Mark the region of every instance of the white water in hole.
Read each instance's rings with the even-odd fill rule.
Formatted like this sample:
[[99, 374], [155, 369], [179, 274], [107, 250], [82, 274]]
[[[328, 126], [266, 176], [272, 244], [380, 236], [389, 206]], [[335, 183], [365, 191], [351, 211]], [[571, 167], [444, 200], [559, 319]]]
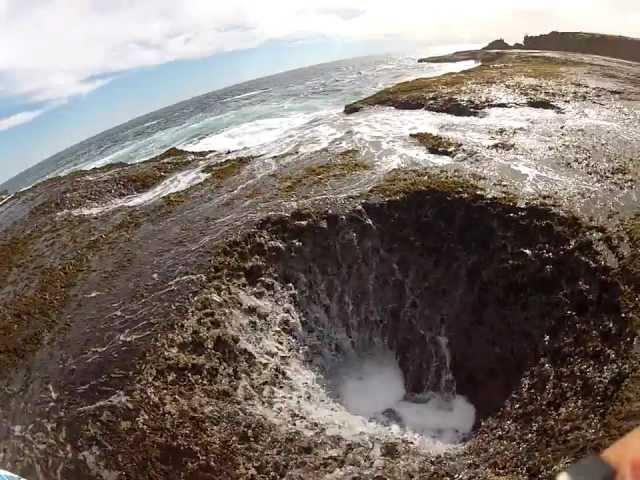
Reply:
[[445, 443], [460, 443], [471, 431], [475, 421], [475, 408], [465, 397], [457, 395], [452, 397], [443, 396], [438, 393], [428, 392], [419, 396], [420, 401], [408, 401], [403, 374], [394, 353], [387, 351], [377, 351], [353, 360], [342, 366], [337, 374], [336, 383], [340, 403], [352, 414], [388, 425], [396, 424], [409, 430]]

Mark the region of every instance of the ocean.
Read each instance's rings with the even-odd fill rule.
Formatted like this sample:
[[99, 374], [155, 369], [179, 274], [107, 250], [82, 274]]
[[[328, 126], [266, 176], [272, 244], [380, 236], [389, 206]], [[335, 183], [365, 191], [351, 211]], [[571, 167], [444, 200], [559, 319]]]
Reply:
[[133, 163], [149, 159], [173, 147], [194, 151], [212, 150], [237, 153], [241, 155], [278, 155], [290, 153], [306, 153], [333, 145], [362, 148], [392, 166], [406, 158], [438, 162], [437, 158], [406, 142], [406, 134], [412, 129], [405, 121], [406, 117], [375, 114], [347, 117], [342, 112], [345, 105], [396, 83], [422, 77], [429, 77], [473, 67], [474, 62], [461, 62], [453, 64], [419, 64], [416, 57], [379, 56], [345, 60], [303, 68], [251, 81], [211, 92], [150, 113], [94, 136], [55, 155], [28, 169], [0, 186], [0, 190], [18, 191], [48, 178], [81, 169], [89, 169], [120, 162]]

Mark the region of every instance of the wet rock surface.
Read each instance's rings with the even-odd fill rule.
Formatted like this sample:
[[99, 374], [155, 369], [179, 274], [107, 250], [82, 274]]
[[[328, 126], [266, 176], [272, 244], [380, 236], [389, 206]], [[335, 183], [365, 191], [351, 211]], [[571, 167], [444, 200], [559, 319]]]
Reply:
[[429, 152], [438, 155], [454, 156], [460, 148], [460, 144], [447, 138], [425, 132], [421, 132], [409, 135], [422, 145], [426, 147]]
[[[602, 446], [638, 422], [638, 359], [635, 351], [639, 281], [636, 159], [639, 153], [637, 66], [607, 60], [561, 55], [492, 54], [494, 58], [472, 71], [397, 86], [349, 108], [455, 105], [478, 108], [479, 116], [458, 116], [454, 107], [435, 111], [452, 132], [440, 135], [463, 145], [451, 163], [441, 167], [384, 169], [358, 150], [333, 148], [287, 157], [245, 157], [207, 152], [197, 156], [176, 150], [136, 166], [113, 166], [50, 180], [5, 200], [0, 212], [0, 464], [32, 479], [405, 478], [548, 478], [567, 463]], [[461, 446], [443, 445], [399, 427], [403, 420], [392, 408], [374, 423], [347, 413], [327, 385], [331, 369], [349, 355], [374, 346], [383, 345], [396, 353], [409, 395], [442, 389], [468, 396], [478, 412], [474, 434]], [[473, 137], [485, 124], [457, 124], [469, 120], [480, 122], [510, 107], [536, 113], [528, 126], [511, 123], [488, 132], [484, 144]], [[452, 377], [444, 377], [443, 337], [449, 347]], [[536, 173], [506, 168], [524, 159], [540, 170]], [[181, 189], [171, 187], [192, 171], [197, 179]], [[597, 112], [599, 123], [580, 123], [587, 111]], [[467, 130], [467, 137], [455, 136], [456, 128]]]
[[[584, 93], [566, 88], [566, 72], [576, 72], [576, 60], [569, 57], [562, 57], [547, 55], [527, 55], [510, 52], [499, 53], [478, 51], [468, 53], [472, 59], [483, 61], [481, 65], [473, 69], [459, 73], [448, 74], [431, 79], [419, 79], [400, 84], [349, 105], [345, 109], [345, 113], [350, 114], [360, 111], [364, 108], [378, 105], [391, 106], [401, 110], [425, 110], [459, 116], [479, 116], [486, 115], [490, 109], [526, 107], [554, 110], [561, 113], [561, 108], [552, 103], [555, 99], [567, 101]], [[451, 57], [442, 58], [447, 61], [455, 61], [468, 60], [466, 51]], [[565, 85], [561, 95], [556, 88], [560, 83]], [[585, 63], [581, 68], [588, 69]]]
[[525, 106], [561, 112], [561, 108], [553, 103], [555, 99], [566, 102], [585, 95], [586, 91], [567, 81], [568, 77], [580, 71], [588, 72], [591, 68], [588, 63], [581, 63], [578, 57], [543, 54], [536, 55], [530, 53], [474, 51], [427, 59], [423, 61], [460, 61], [472, 59], [483, 63], [474, 69], [430, 79], [418, 79], [394, 86], [345, 107], [345, 113], [350, 114], [360, 111], [364, 108], [379, 105], [390, 106], [403, 110], [416, 110], [420, 109], [459, 116], [481, 116], [493, 108], [515, 108]]

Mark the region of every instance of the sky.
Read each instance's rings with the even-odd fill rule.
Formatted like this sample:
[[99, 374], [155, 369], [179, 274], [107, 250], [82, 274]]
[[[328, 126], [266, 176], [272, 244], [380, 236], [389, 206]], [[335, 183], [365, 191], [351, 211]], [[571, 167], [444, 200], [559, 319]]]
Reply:
[[0, 0], [0, 183], [41, 160], [96, 133], [153, 110], [228, 85], [301, 66], [367, 54], [401, 52], [424, 53], [434, 46], [484, 43], [501, 36], [511, 42], [521, 40], [524, 34], [546, 33], [552, 30], [585, 31], [640, 36], [640, 2], [636, 0], [451, 0], [304, 0], [231, 0]]

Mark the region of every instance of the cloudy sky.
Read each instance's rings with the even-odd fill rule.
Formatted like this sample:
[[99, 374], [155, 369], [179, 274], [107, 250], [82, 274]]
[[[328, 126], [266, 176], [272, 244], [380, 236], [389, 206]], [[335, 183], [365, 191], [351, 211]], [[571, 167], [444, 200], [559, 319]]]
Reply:
[[[107, 128], [154, 109], [232, 83], [302, 65], [356, 55], [392, 51], [421, 51], [435, 45], [482, 43], [500, 36], [514, 42], [526, 34], [546, 33], [551, 30], [579, 30], [640, 36], [640, 0], [385, 0], [228, 0], [0, 0], [0, 182], [55, 152]], [[305, 50], [303, 39], [312, 39]]]

